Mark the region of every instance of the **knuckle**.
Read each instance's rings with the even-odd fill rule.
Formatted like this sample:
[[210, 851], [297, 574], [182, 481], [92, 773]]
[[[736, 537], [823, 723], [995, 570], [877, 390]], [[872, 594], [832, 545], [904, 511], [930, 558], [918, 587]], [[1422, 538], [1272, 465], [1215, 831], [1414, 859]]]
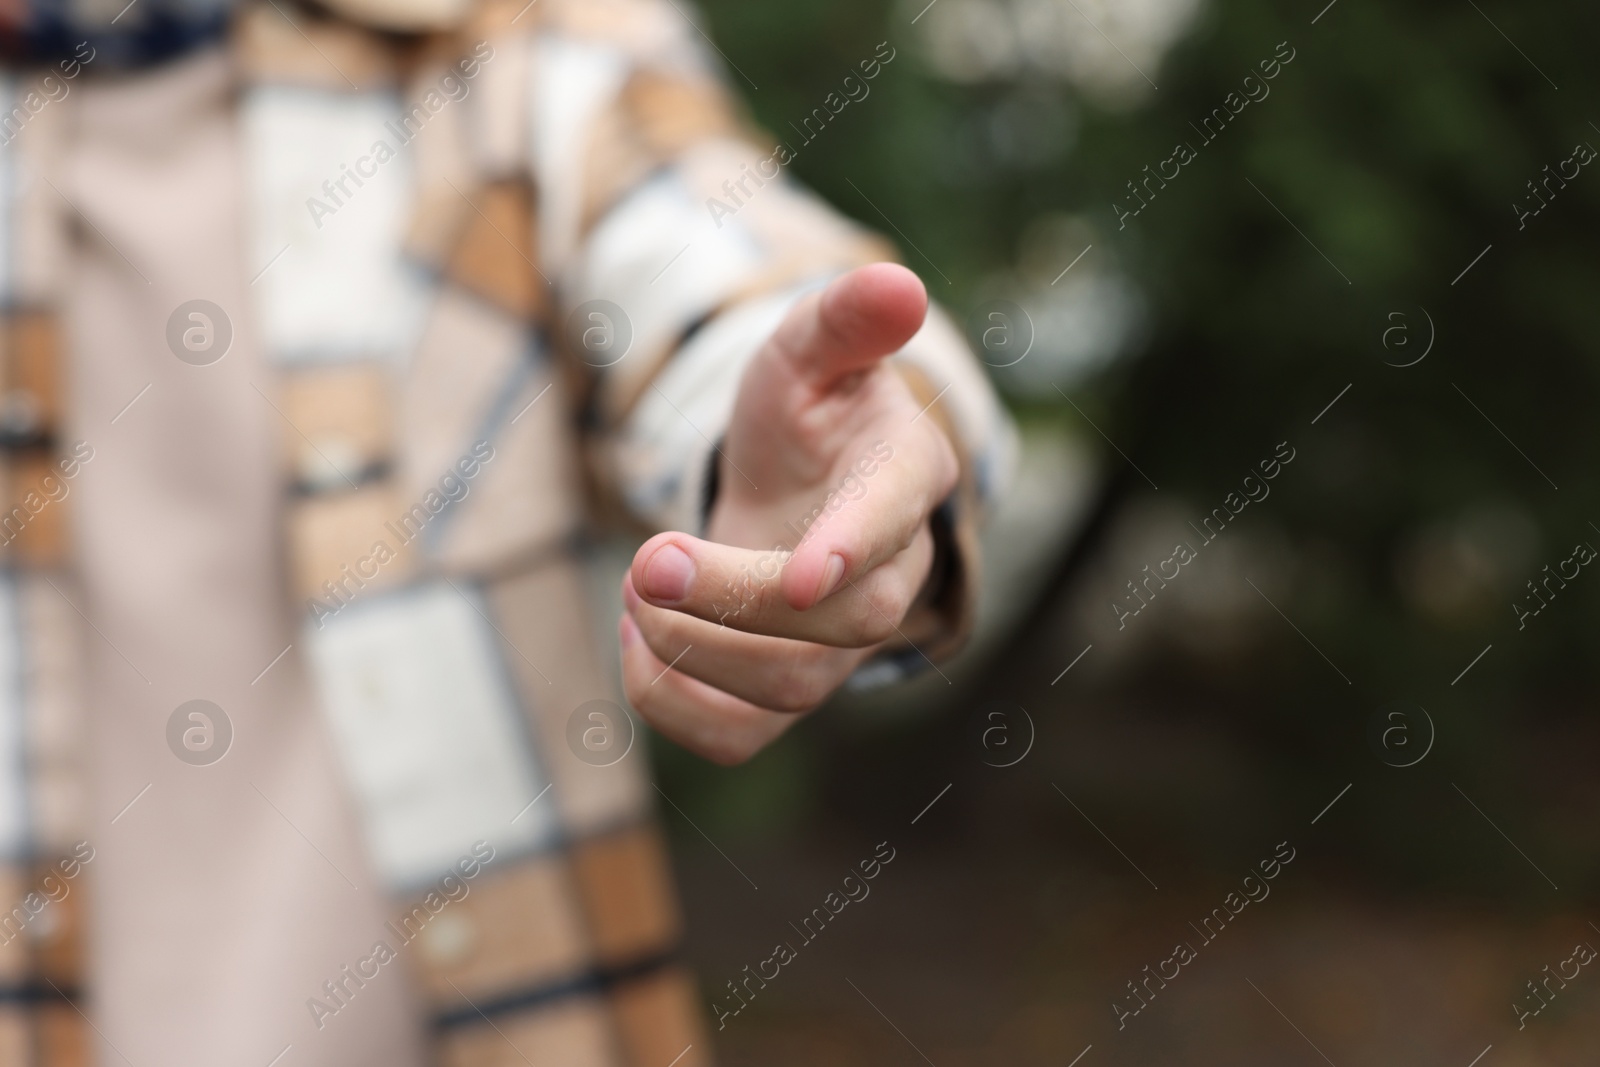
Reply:
[[914, 546], [927, 528], [928, 524], [925, 517], [921, 522], [906, 526], [899, 531], [893, 541], [891, 551], [886, 554], [885, 559], [891, 559], [900, 555]]
[[913, 591], [897, 580], [894, 590], [887, 596], [888, 602], [883, 609], [888, 617], [894, 620], [896, 624], [904, 620], [911, 607], [914, 597]]
[[909, 606], [909, 600], [895, 582], [878, 581], [863, 592], [856, 618], [856, 633], [862, 646], [880, 643], [896, 635], [898, 623]]
[[834, 688], [825, 663], [826, 650], [812, 645], [795, 652], [785, 663], [772, 696], [771, 706], [773, 710], [789, 713], [807, 712], [824, 701]]
[[658, 657], [662, 654], [663, 639], [662, 628], [656, 619], [642, 614], [634, 620], [639, 632], [639, 636], [645, 647], [653, 655]]
[[676, 660], [688, 644], [675, 620], [666, 620], [654, 625], [641, 625], [640, 629], [646, 645], [657, 659], [664, 665]]
[[960, 479], [960, 466], [948, 441], [943, 443], [941, 463], [937, 480], [939, 487], [938, 499], [942, 500], [955, 490]]
[[887, 640], [894, 634], [894, 626], [888, 617], [869, 602], [864, 602], [857, 618], [855, 629], [856, 647], [864, 647], [877, 644]]
[[642, 716], [650, 718], [656, 709], [655, 702], [655, 693], [642, 676], [642, 671], [635, 665], [630, 664], [625, 668], [623, 680], [624, 692], [630, 706]]
[[954, 444], [942, 430], [937, 430], [935, 434], [934, 451], [935, 475], [947, 491], [954, 486], [959, 477], [960, 467]]

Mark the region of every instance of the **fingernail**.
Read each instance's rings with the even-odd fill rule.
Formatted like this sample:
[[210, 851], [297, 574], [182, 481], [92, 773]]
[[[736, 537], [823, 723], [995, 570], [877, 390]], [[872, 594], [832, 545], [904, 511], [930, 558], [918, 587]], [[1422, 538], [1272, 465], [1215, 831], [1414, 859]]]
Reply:
[[824, 599], [833, 593], [842, 581], [845, 569], [845, 559], [840, 555], [835, 553], [829, 555], [819, 583], [817, 601]]
[[652, 599], [668, 601], [681, 601], [687, 594], [695, 574], [695, 565], [690, 556], [674, 544], [668, 543], [655, 552], [645, 566], [643, 578], [643, 593]]

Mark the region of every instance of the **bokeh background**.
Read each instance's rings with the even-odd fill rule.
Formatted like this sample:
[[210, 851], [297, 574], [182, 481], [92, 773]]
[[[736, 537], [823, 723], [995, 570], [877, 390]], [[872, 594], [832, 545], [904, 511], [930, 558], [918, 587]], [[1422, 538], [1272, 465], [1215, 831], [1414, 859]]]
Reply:
[[[744, 767], [724, 770], [654, 743], [689, 914], [691, 951], [709, 1003], [758, 960], [882, 841], [897, 851], [885, 873], [716, 1037], [731, 1064], [1300, 1064], [1405, 1063], [1494, 1066], [1595, 1063], [1600, 1043], [1600, 974], [1528, 990], [1600, 936], [1600, 729], [1595, 716], [1600, 573], [1551, 583], [1540, 613], [1529, 588], [1600, 539], [1595, 457], [1598, 175], [1576, 146], [1600, 146], [1600, 10], [1578, 3], [1155, 0], [792, 0], [779, 4], [702, 0], [703, 20], [760, 125], [783, 136], [885, 40], [897, 57], [798, 157], [790, 170], [855, 217], [887, 234], [979, 345], [997, 322], [1014, 332], [985, 351], [1027, 441], [1013, 494], [994, 531], [985, 631], [965, 661], [887, 698], [846, 697]], [[1296, 857], [1212, 944], [1189, 932], [1283, 841]], [[1192, 529], [1283, 442], [1296, 456], [1210, 545]], [[1199, 554], [1122, 629], [1113, 605], [1181, 540]], [[1187, 938], [1199, 955], [1135, 1017], [1128, 987]], [[1196, 128], [1276, 56], [1279, 73], [1210, 141]], [[1132, 192], [1180, 141], [1197, 150], [1175, 179]]]

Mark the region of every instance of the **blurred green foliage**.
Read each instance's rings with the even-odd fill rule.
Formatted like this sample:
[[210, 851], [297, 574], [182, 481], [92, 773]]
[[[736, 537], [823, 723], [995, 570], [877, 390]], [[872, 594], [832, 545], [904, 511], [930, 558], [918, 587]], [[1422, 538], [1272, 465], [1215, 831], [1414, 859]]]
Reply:
[[[990, 277], [1012, 270], [1029, 226], [1050, 212], [1086, 217], [1099, 255], [1134, 278], [1148, 302], [1143, 350], [1074, 390], [1074, 399], [1172, 496], [1198, 503], [1220, 498], [1273, 443], [1290, 438], [1305, 456], [1263, 507], [1295, 556], [1290, 591], [1278, 604], [1354, 683], [1347, 687], [1289, 630], [1244, 676], [1222, 687], [1240, 698], [1214, 728], [1255, 731], [1260, 743], [1293, 756], [1274, 783], [1299, 804], [1320, 804], [1325, 782], [1374, 764], [1363, 738], [1369, 712], [1396, 697], [1427, 705], [1441, 725], [1438, 753], [1404, 788], [1461, 786], [1519, 827], [1571, 785], [1531, 769], [1530, 746], [1551, 742], [1542, 724], [1586, 716], [1596, 690], [1600, 574], [1586, 570], [1522, 631], [1511, 603], [1583, 539], [1600, 546], [1594, 419], [1600, 387], [1596, 340], [1600, 167], [1585, 166], [1539, 215], [1520, 221], [1514, 206], [1581, 141], [1600, 147], [1599, 8], [1577, 3], [1338, 1], [1312, 24], [1324, 2], [1213, 1], [1152, 74], [1159, 86], [1131, 104], [1107, 104], [1037, 72], [957, 86], [929, 70], [911, 7], [876, 0], [702, 1], [708, 33], [757, 89], [742, 85], [757, 121], [782, 135], [885, 38], [900, 52], [862, 101], [801, 152], [791, 172], [863, 222], [894, 236], [935, 297], [965, 319]], [[1193, 128], [1285, 41], [1296, 54], [1258, 101], [1203, 147]], [[1125, 229], [1117, 224], [1128, 186], [1185, 141], [1199, 152]], [[1529, 849], [1594, 854], [1597, 832], [1551, 814], [1526, 832]], [[1071, 408], [1030, 400], [1021, 414], [1071, 425], [1099, 445]], [[796, 789], [814, 759], [798, 751], [774, 758]], [[1431, 316], [1437, 335], [1428, 358], [1412, 367], [1390, 366], [1421, 354]], [[1404, 324], [1409, 348], [1384, 347], [1385, 329]], [[1183, 665], [1169, 664], [1151, 675], [1187, 687]], [[1489, 643], [1494, 647], [1457, 686], [1450, 682]], [[1351, 389], [1315, 427], [1310, 420], [1349, 383]], [[1018, 140], [1015, 115], [1038, 117]], [[675, 756], [668, 775], [690, 780]]]

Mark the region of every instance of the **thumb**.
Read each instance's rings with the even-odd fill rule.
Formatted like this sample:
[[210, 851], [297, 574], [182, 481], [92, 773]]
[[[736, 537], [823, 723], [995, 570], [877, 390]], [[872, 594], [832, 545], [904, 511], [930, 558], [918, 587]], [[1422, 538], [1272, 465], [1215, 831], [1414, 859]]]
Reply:
[[883, 262], [856, 268], [832, 282], [820, 295], [784, 322], [772, 339], [781, 357], [789, 362], [799, 376], [820, 392], [833, 388], [844, 378], [863, 370], [902, 347], [921, 328], [929, 303], [924, 285], [912, 271], [898, 264]]

